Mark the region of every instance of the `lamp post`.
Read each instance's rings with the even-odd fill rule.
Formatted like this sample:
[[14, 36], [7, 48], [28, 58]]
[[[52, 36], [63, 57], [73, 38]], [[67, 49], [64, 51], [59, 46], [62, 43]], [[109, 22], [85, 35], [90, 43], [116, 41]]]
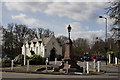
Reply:
[[[107, 41], [107, 18], [102, 16], [99, 16], [99, 18], [104, 18], [106, 20], [105, 24], [106, 22], [105, 26], [106, 26], [105, 31], [106, 35], [105, 33], [105, 43], [107, 43], [106, 39]], [[107, 44], [105, 44], [105, 49], [107, 54], [107, 48], [108, 50], [107, 45]], [[106, 62], [106, 66], [107, 64], [107, 55], [105, 53]]]
[[105, 28], [106, 32], [105, 36], [106, 34], [105, 39], [107, 39], [107, 18], [102, 16], [99, 16], [99, 18], [104, 18], [106, 20], [105, 24], [106, 22], [105, 26], [106, 24], [106, 30]]
[[71, 55], [72, 51], [71, 48], [72, 50], [72, 42], [70, 38], [71, 27], [70, 24], [67, 28], [68, 32], [68, 40], [66, 42], [66, 48], [64, 58], [64, 60], [71, 60], [71, 57], [72, 53]]
[[[77, 60], [75, 59], [72, 47], [72, 40], [70, 38], [71, 27], [70, 24], [67, 28], [68, 32], [68, 39], [66, 41], [65, 47], [65, 51], [64, 58], [62, 60], [62, 65], [58, 68], [65, 70], [66, 70], [67, 67], [67, 70], [73, 69], [72, 70], [74, 69], [82, 71], [82, 67], [81, 69], [80, 67], [77, 63]], [[66, 63], [67, 63], [67, 64], [66, 65]]]

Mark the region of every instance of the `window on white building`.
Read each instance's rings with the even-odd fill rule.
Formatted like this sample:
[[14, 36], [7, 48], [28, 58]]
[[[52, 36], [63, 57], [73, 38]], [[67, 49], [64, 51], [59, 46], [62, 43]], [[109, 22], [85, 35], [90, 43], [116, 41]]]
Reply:
[[36, 47], [36, 54], [38, 54], [38, 47]]
[[31, 49], [32, 51], [32, 46]]

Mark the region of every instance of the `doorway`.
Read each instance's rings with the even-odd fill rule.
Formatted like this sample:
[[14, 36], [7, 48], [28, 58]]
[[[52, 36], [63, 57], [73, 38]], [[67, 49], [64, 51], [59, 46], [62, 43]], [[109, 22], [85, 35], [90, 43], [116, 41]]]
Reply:
[[51, 48], [50, 55], [50, 61], [54, 61], [56, 56], [56, 51], [54, 47], [52, 50]]

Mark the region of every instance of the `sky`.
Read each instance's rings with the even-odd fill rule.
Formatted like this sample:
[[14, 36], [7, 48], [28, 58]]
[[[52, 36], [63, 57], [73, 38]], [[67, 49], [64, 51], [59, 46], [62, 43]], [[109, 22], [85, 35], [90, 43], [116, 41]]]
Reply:
[[26, 1], [25, 0], [20, 2], [19, 0], [17, 1], [12, 0], [14, 1], [13, 2], [8, 0], [3, 0], [1, 4], [2, 10], [1, 8], [2, 16], [0, 16], [0, 17], [2, 20], [2, 24], [5, 28], [9, 22], [10, 23], [24, 24], [31, 28], [40, 28], [49, 29], [54, 32], [55, 36], [57, 37], [61, 35], [67, 36], [67, 28], [69, 24], [70, 24], [72, 28], [71, 33], [71, 38], [73, 39], [82, 38], [86, 38], [90, 40], [91, 40], [96, 37], [98, 37], [104, 39], [105, 35], [105, 19], [103, 18], [99, 18], [99, 16], [103, 16], [107, 18], [108, 20], [108, 34], [113, 20], [109, 19], [109, 17], [106, 13], [106, 9], [109, 5], [108, 1], [104, 0], [92, 1], [92, 2], [88, 0], [89, 1], [84, 2], [83, 0], [81, 1], [76, 2], [71, 0], [72, 1], [65, 1], [61, 2], [57, 1], [49, 1], [44, 2], [40, 1], [33, 1], [33, 0], [24, 2]]

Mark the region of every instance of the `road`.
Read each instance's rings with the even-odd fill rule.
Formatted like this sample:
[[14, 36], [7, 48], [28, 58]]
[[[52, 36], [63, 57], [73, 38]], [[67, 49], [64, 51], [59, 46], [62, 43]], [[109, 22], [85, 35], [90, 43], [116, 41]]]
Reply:
[[4, 80], [9, 79], [10, 80], [11, 79], [15, 79], [13, 80], [17, 79], [15, 80], [20, 79], [28, 79], [35, 80], [33, 79], [43, 80], [41, 79], [47, 80], [51, 80], [49, 79], [54, 80], [52, 79], [57, 80], [62, 80], [60, 79], [65, 80], [76, 80], [76, 79], [80, 80], [81, 79], [88, 80], [92, 79], [91, 80], [95, 79], [99, 80], [97, 79], [101, 79], [104, 80], [102, 79], [107, 80], [105, 79], [110, 80], [117, 80], [118, 76], [112, 75], [114, 76], [110, 75], [112, 76], [104, 74], [100, 75], [55, 75], [41, 74], [34, 74], [20, 73], [15, 73], [7, 72], [9, 73], [3, 72], [2, 77], [3, 78], [5, 78], [2, 80], [6, 79]]
[[[114, 66], [110, 66], [112, 65], [108, 64], [107, 67], [103, 61], [102, 64], [101, 69], [105, 71], [106, 71], [106, 73], [98, 75], [57, 75], [43, 74], [33, 74], [23, 73], [19, 73], [5, 72], [2, 73], [2, 78], [5, 78], [2, 80], [6, 79], [4, 80], [10, 79], [8, 80], [13, 79], [26, 79], [31, 80], [29, 79], [33, 80], [37, 80], [35, 79], [42, 80], [51, 80], [49, 79], [54, 80], [52, 79], [57, 80], [59, 80], [57, 79], [62, 80], [80, 80], [81, 79], [86, 80], [84, 79], [88, 80], [92, 79], [91, 80], [95, 79], [96, 80], [97, 77], [97, 80], [101, 79], [102, 77], [102, 80], [104, 79], [104, 80], [108, 79], [106, 80], [117, 80], [119, 71], [118, 68], [119, 67]], [[77, 63], [82, 66], [82, 63], [81, 62]], [[92, 62], [90, 62], [91, 67], [92, 66]]]

